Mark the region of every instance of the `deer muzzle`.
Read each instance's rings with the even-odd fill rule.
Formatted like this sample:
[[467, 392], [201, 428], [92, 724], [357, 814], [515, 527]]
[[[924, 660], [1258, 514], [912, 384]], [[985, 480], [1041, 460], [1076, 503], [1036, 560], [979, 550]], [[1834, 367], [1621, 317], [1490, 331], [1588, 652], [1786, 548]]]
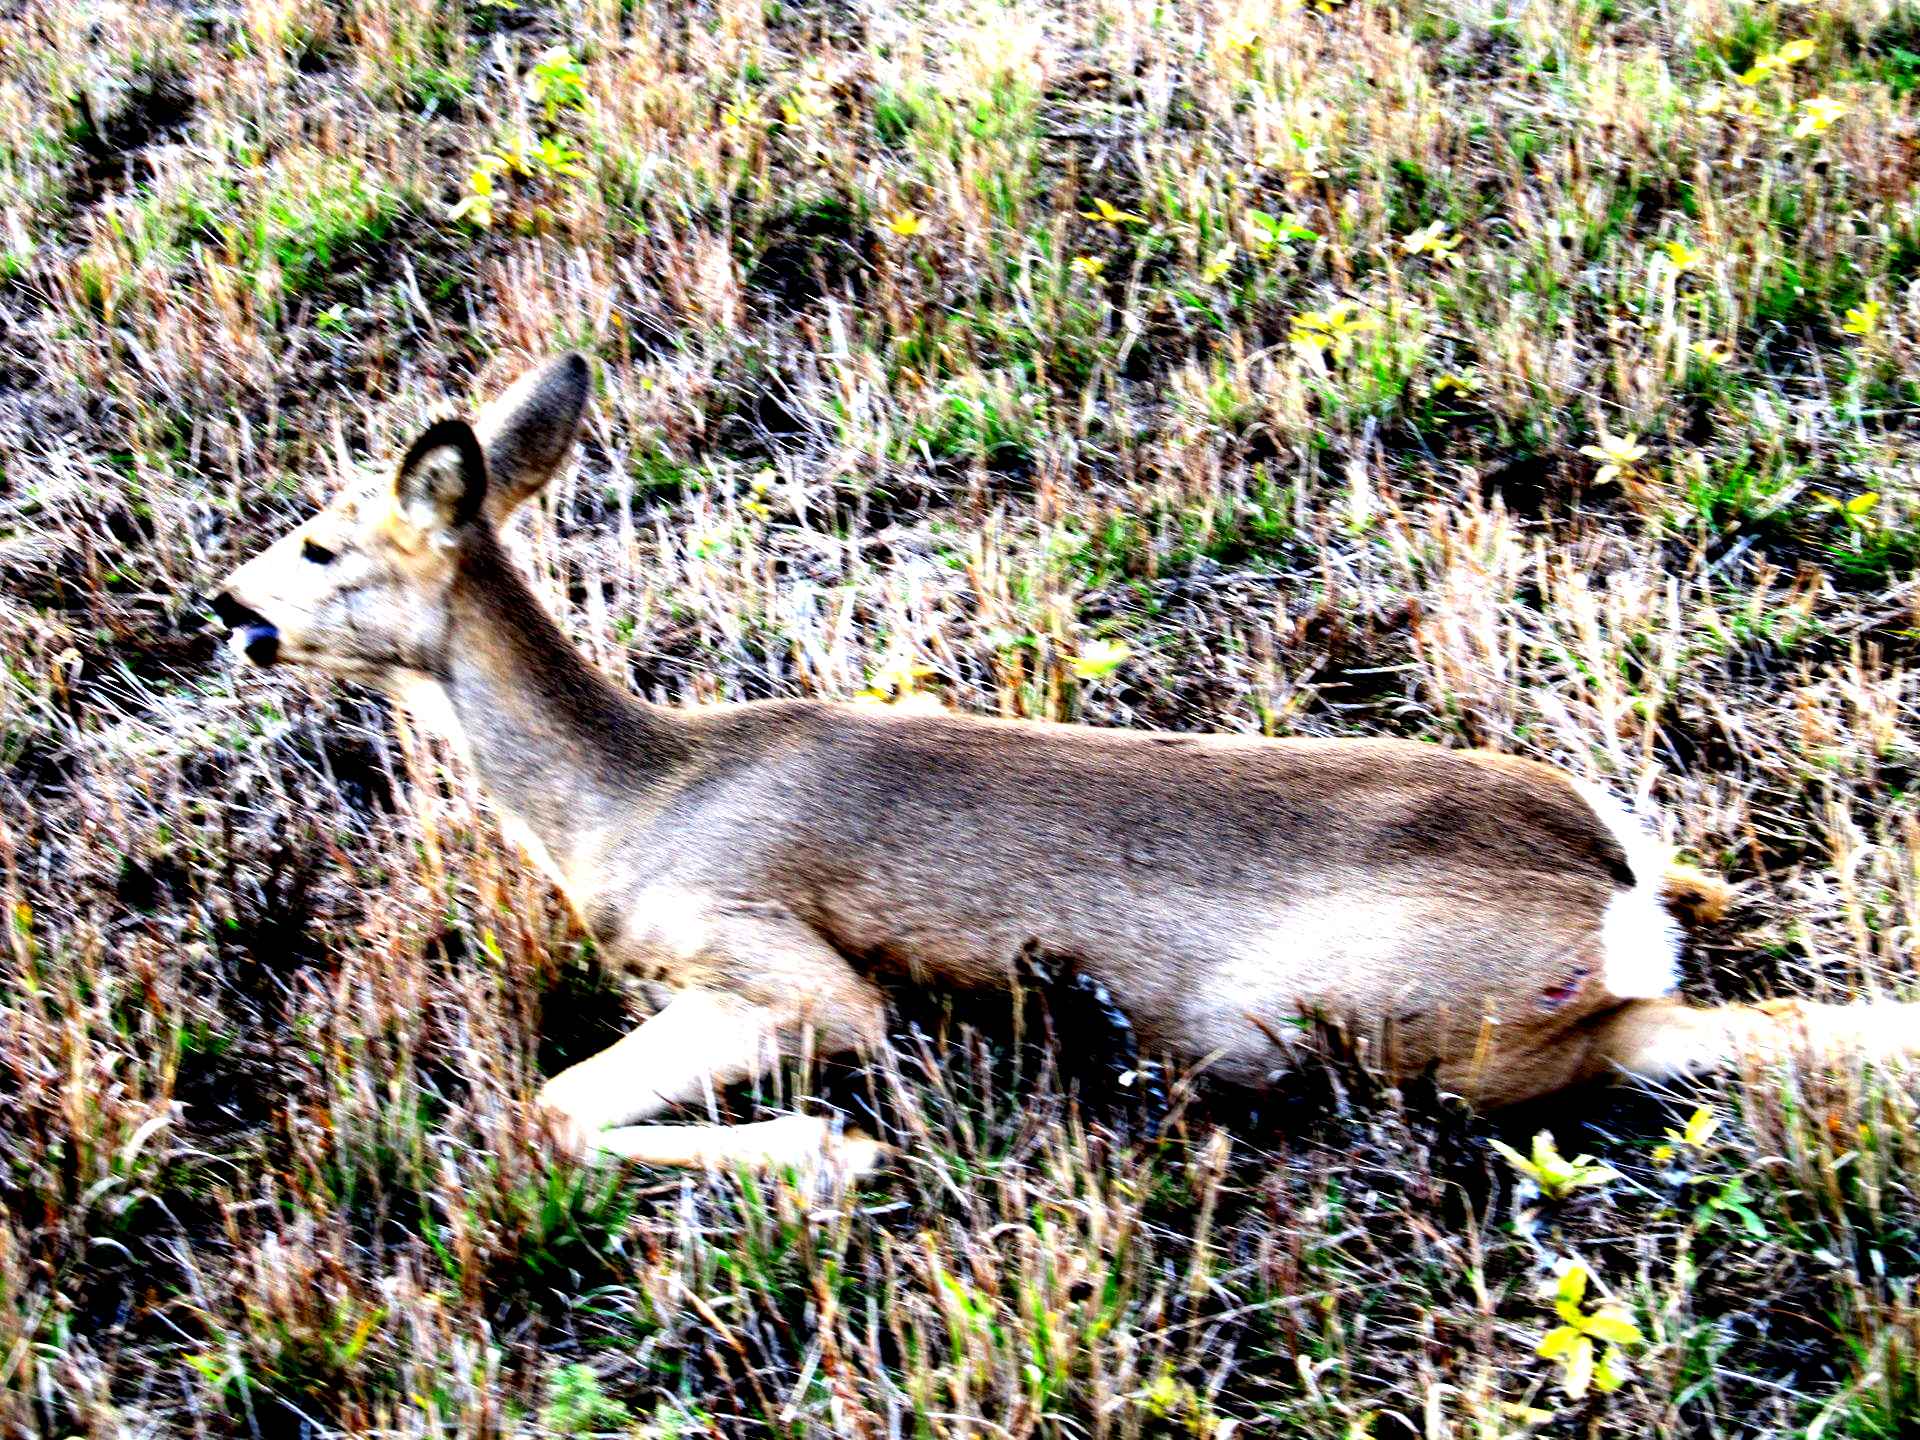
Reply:
[[213, 609], [220, 622], [232, 633], [234, 646], [253, 663], [263, 667], [274, 664], [279, 654], [279, 633], [277, 627], [257, 612], [235, 598], [228, 592], [222, 591], [213, 599]]

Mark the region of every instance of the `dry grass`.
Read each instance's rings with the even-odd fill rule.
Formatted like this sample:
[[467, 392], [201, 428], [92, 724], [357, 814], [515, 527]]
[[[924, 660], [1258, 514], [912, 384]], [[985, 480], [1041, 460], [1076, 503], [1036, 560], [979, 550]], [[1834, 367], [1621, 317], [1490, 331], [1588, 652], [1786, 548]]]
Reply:
[[[907, 1158], [858, 1193], [577, 1169], [552, 1158], [528, 1113], [537, 1077], [613, 1034], [630, 1002], [444, 763], [365, 698], [225, 664], [195, 595], [365, 459], [562, 345], [592, 351], [599, 388], [579, 468], [521, 537], [545, 597], [597, 661], [667, 702], [853, 692], [907, 660], [955, 707], [1114, 724], [1295, 734], [1401, 733], [1545, 756], [1650, 805], [1673, 841], [1743, 885], [1737, 911], [1692, 956], [1694, 994], [1911, 992], [1920, 889], [1913, 672], [1920, 609], [1917, 15], [1881, 0], [1481, 3], [1072, 0], [795, 7], [778, 0], [250, 0], [227, 6], [26, 0], [0, 7], [0, 614], [0, 1435], [671, 1434], [1392, 1436], [1910, 1434], [1920, 1406], [1920, 1153], [1914, 1089], [1887, 1075], [1746, 1075], [1670, 1101], [1604, 1095], [1499, 1122], [1519, 1142], [1543, 1120], [1622, 1175], [1549, 1204], [1490, 1152], [1488, 1123], [1332, 1063], [1255, 1102], [1176, 1091], [1171, 1114], [1049, 1059], [1047, 1026], [1083, 1027], [1074, 996], [1039, 994], [1014, 1018], [917, 1003], [888, 1067], [731, 1097], [741, 1114], [820, 1091], [887, 1128]], [[1622, 1389], [1573, 1401], [1533, 1347], [1554, 1318], [1538, 1284], [1577, 1256], [1644, 1334]], [[1703, 1098], [1724, 1123], [1704, 1145], [1655, 1149]], [[1094, 640], [1125, 642], [1132, 658], [1090, 679], [1073, 665]]]

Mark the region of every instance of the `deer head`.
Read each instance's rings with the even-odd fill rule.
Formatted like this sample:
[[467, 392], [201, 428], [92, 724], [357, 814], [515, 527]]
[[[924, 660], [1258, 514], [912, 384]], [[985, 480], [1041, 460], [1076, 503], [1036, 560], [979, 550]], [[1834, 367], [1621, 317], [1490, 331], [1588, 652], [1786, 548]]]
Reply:
[[393, 473], [348, 486], [324, 509], [232, 573], [213, 602], [240, 652], [257, 665], [288, 663], [313, 666], [344, 678], [386, 686], [409, 677], [444, 673], [448, 626], [447, 598], [477, 534], [490, 533], [553, 478], [571, 448], [589, 393], [587, 363], [576, 353], [529, 372], [471, 423], [453, 418], [432, 424], [409, 448]]

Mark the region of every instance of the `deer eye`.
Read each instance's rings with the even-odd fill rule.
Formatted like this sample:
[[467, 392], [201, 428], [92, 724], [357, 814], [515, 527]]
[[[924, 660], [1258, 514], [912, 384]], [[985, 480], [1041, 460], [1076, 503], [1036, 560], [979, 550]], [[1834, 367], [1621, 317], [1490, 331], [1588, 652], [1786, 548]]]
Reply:
[[312, 564], [323, 566], [330, 564], [338, 557], [336, 552], [309, 539], [303, 543], [302, 558]]

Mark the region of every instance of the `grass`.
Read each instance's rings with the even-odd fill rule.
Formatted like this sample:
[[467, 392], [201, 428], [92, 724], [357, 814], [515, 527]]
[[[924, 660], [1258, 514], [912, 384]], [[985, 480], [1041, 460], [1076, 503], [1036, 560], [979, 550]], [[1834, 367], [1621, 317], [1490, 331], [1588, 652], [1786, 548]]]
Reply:
[[[203, 620], [205, 590], [367, 459], [564, 344], [595, 356], [596, 398], [579, 464], [522, 536], [542, 594], [597, 663], [669, 703], [853, 693], [908, 663], [931, 669], [913, 688], [968, 711], [1277, 735], [1399, 734], [1545, 757], [1649, 805], [1670, 840], [1743, 885], [1738, 910], [1687, 957], [1695, 996], [1911, 994], [1920, 909], [1916, 567], [1914, 14], [1882, 0], [1671, 6], [1242, 0], [886, 0], [863, 9], [624, 0], [285, 0], [214, 9], [27, 1], [0, 22], [0, 1435], [722, 1435], [1905, 1436], [1920, 1412], [1920, 1145], [1912, 1081], [1881, 1073], [1732, 1075], [1669, 1095], [1590, 1093], [1527, 1115], [1476, 1117], [1418, 1085], [1388, 1093], [1337, 1051], [1257, 1097], [1161, 1077], [1085, 998], [1041, 985], [1020, 1005], [902, 995], [895, 1048], [872, 1073], [789, 1071], [728, 1108], [834, 1105], [901, 1147], [897, 1165], [850, 1195], [809, 1194], [787, 1180], [584, 1171], [552, 1155], [529, 1110], [538, 1080], [644, 1014], [441, 755], [363, 694], [232, 669]], [[1618, 1388], [1568, 1395], [1564, 1363], [1535, 1353], [1573, 1261], [1592, 1275], [1576, 1313], [1630, 1323]], [[1498, 1153], [1541, 1130], [1615, 1175], [1552, 1199]]]

